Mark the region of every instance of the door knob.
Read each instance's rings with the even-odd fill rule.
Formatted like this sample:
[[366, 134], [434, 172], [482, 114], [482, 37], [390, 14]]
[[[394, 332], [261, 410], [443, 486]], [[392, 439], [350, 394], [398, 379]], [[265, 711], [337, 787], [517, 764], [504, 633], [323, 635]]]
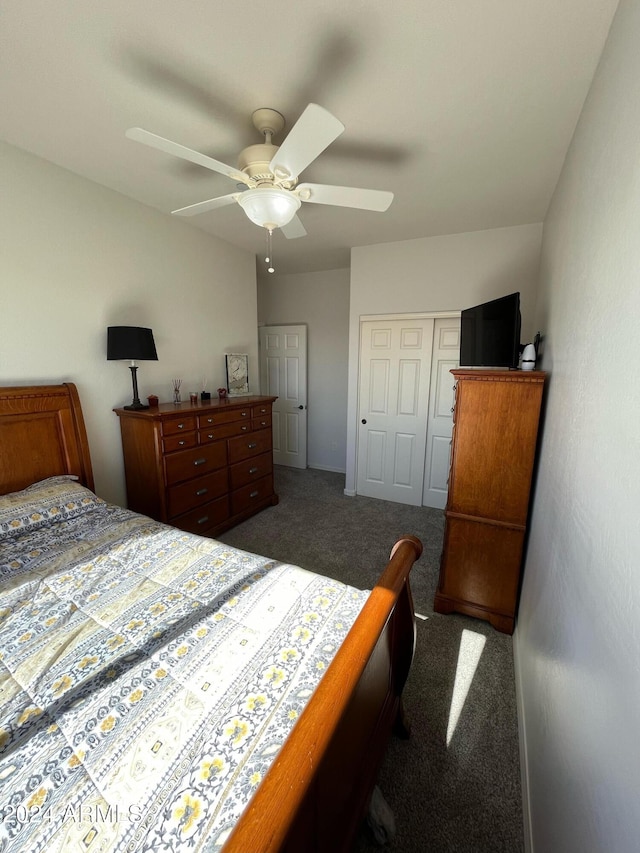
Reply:
[[366, 419], [362, 419], [361, 423], [364, 424], [368, 423], [367, 422], [367, 420]]
[[303, 410], [304, 408], [304, 406], [303, 405], [299, 405], [297, 408], [300, 410]]

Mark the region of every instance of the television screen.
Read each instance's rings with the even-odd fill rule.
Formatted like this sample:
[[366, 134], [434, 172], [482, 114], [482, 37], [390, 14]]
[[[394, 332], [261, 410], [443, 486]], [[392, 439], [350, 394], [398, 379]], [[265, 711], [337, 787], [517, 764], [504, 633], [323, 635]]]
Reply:
[[461, 312], [460, 367], [490, 367], [517, 368], [519, 359], [521, 321], [519, 301], [520, 293], [516, 292], [465, 310]]

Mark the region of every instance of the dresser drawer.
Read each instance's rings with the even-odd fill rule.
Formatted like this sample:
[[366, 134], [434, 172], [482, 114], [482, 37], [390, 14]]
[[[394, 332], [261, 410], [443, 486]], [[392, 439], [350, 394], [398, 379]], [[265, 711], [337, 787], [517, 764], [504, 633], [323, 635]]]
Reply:
[[170, 435], [162, 440], [163, 453], [169, 453], [185, 449], [196, 446], [197, 442], [197, 434], [194, 432], [187, 432], [189, 433], [182, 434]]
[[175, 518], [171, 519], [170, 523], [174, 526], [187, 532], [204, 535], [215, 526], [221, 524], [229, 518], [229, 509], [228, 496], [220, 498]]
[[225, 442], [214, 442], [212, 444], [168, 455], [164, 458], [166, 484], [169, 486], [195, 477], [199, 477], [210, 472], [223, 467], [227, 464], [227, 456]]
[[272, 473], [272, 453], [268, 452], [251, 459], [240, 462], [230, 466], [230, 489], [236, 489]]
[[187, 432], [195, 430], [196, 426], [196, 418], [192, 414], [191, 416], [179, 417], [173, 417], [163, 420], [162, 425], [162, 431], [163, 437]]
[[226, 411], [212, 412], [198, 415], [198, 428], [203, 429], [208, 427], [240, 420], [249, 421], [251, 417], [251, 410], [248, 406], [240, 409], [234, 409]]
[[251, 410], [251, 418], [258, 418], [264, 415], [271, 415], [271, 404], [260, 404], [262, 405], [253, 406]]
[[227, 469], [223, 468], [213, 473], [193, 479], [179, 485], [173, 486], [167, 489], [168, 511], [170, 517], [176, 516], [202, 505], [227, 493], [228, 489]]
[[199, 429], [199, 444], [206, 444], [213, 441], [247, 433], [251, 431], [251, 422], [236, 421], [231, 423], [211, 426], [206, 429]]
[[251, 423], [253, 431], [271, 427], [271, 416], [260, 416], [262, 417], [252, 419]]
[[228, 443], [229, 447], [229, 462], [232, 463], [256, 456], [271, 449], [271, 431], [267, 430], [261, 430], [247, 435], [229, 439]]
[[231, 514], [234, 515], [241, 513], [273, 494], [273, 478], [271, 474], [258, 480], [231, 493]]

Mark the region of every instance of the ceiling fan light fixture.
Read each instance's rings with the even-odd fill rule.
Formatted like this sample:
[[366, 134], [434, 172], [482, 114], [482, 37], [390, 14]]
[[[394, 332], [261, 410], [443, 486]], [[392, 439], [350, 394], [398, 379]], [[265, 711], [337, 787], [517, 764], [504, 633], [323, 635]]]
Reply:
[[257, 187], [242, 193], [238, 198], [238, 202], [250, 220], [259, 226], [269, 229], [286, 226], [292, 220], [301, 206], [301, 202], [296, 195], [286, 190], [270, 187]]

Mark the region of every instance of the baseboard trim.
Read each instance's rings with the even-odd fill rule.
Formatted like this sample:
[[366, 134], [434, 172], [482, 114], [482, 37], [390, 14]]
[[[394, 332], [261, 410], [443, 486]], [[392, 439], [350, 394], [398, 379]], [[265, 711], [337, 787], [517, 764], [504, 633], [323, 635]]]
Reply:
[[353, 497], [357, 495], [356, 491], [352, 489], [348, 489], [344, 488], [343, 492], [346, 496]]
[[313, 469], [326, 471], [336, 473], [342, 474], [346, 474], [345, 469], [328, 466], [312, 463], [308, 463], [308, 467]]
[[517, 625], [513, 637], [513, 651], [518, 729], [522, 806], [523, 816], [523, 836], [525, 853], [534, 853], [531, 821], [530, 798], [528, 780], [528, 757], [525, 733], [526, 733], [526, 725], [519, 658]]

